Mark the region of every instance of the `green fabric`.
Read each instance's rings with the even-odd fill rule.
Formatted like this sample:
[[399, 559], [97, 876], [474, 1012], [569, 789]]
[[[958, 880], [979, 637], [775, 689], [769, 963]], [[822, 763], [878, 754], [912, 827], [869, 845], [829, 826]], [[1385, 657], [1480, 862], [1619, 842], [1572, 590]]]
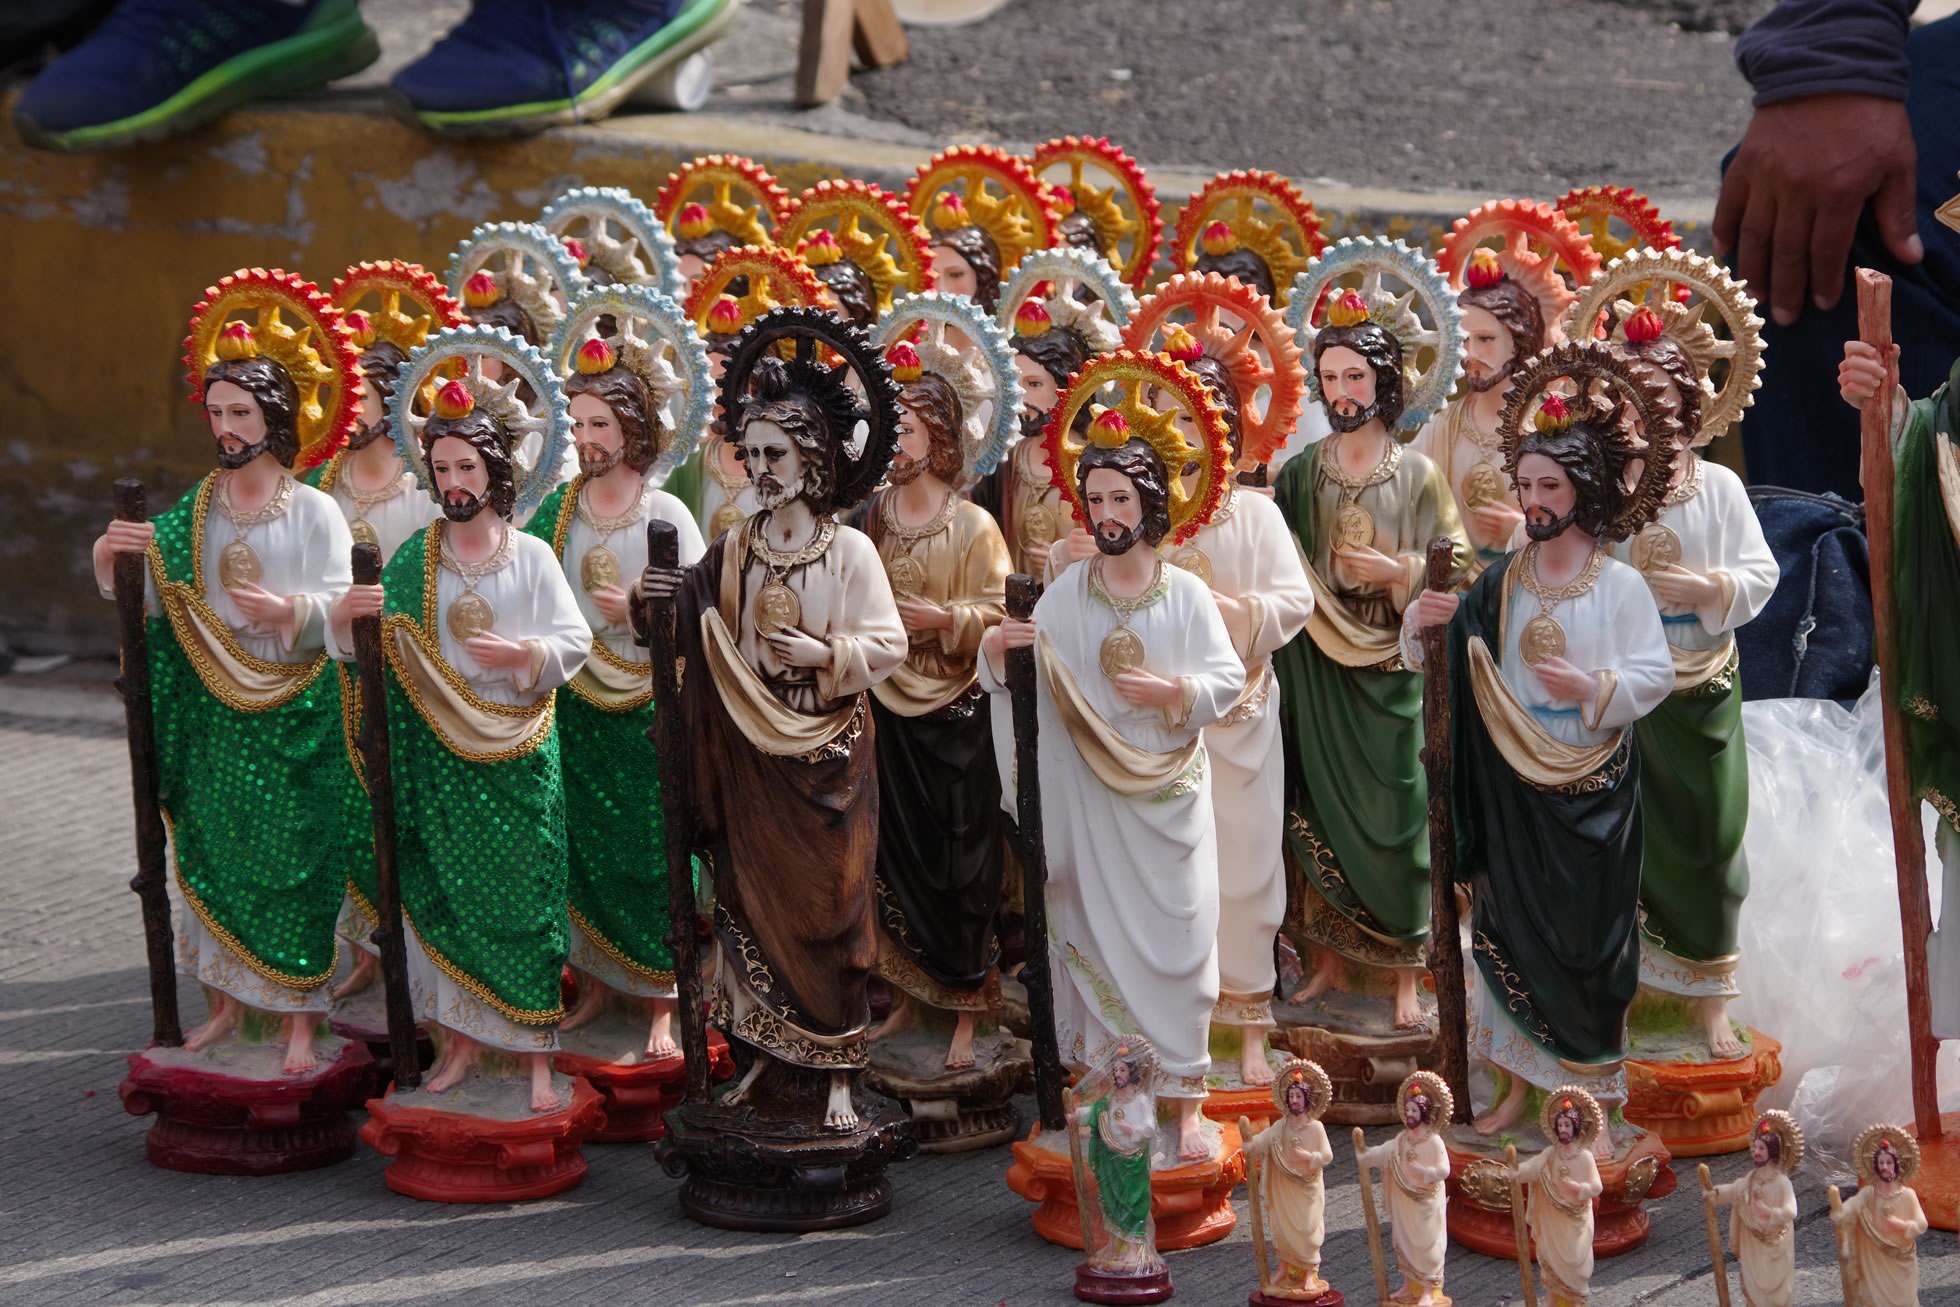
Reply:
[[330, 456], [312, 467], [295, 476], [297, 481], [312, 488], [319, 489], [326, 470], [333, 460]]
[[701, 510], [703, 476], [702, 463], [708, 443], [704, 439], [689, 457], [668, 478], [660, 488], [679, 499], [688, 509], [690, 513], [698, 517]]
[[[324, 983], [335, 962], [334, 924], [342, 898], [343, 864], [367, 828], [348, 825], [347, 791], [355, 788], [343, 758], [340, 681], [322, 665], [298, 694], [277, 707], [258, 712], [240, 711], [213, 697], [182, 648], [167, 617], [150, 617], [146, 627], [161, 805], [168, 820], [180, 885], [207, 926], [258, 973], [299, 988]], [[195, 508], [200, 486], [155, 520], [155, 545], [166, 580], [202, 589], [194, 568]]]
[[1944, 508], [1938, 473], [1938, 434], [1960, 435], [1960, 364], [1957, 360], [1947, 383], [1930, 397], [1912, 404], [1895, 465], [1893, 584], [1897, 626], [1899, 675], [1893, 692], [1903, 712], [1913, 785], [1951, 826], [1960, 827], [1960, 740], [1955, 727], [1960, 719], [1960, 623], [1953, 607], [1960, 592], [1960, 554]]
[[[561, 1017], [560, 976], [568, 952], [566, 823], [558, 737], [555, 726], [540, 746], [512, 759], [490, 762], [470, 761], [451, 752], [415, 708], [391, 666], [387, 689], [391, 760], [397, 811], [397, 864], [403, 905], [423, 946], [452, 978], [514, 1022], [549, 1025]], [[421, 621], [426, 554], [432, 526], [409, 537], [384, 570], [384, 613]]]
[[1133, 1154], [1120, 1153], [1105, 1142], [1101, 1128], [1111, 1100], [1099, 1099], [1092, 1106], [1088, 1124], [1089, 1164], [1097, 1182], [1101, 1212], [1106, 1226], [1127, 1241], [1138, 1242], [1144, 1239], [1150, 1214], [1150, 1149], [1147, 1142]]
[[1747, 752], [1742, 729], [1742, 691], [1732, 666], [1714, 681], [1671, 695], [1636, 726], [1644, 766], [1641, 785], [1645, 840], [1640, 901], [1645, 914], [1641, 931], [1669, 955], [1693, 962], [1709, 962], [1735, 954], [1740, 913], [1749, 881], [1743, 838], [1748, 812]]
[[[1406, 947], [1420, 944], [1429, 935], [1430, 903], [1426, 776], [1419, 762], [1423, 679], [1418, 673], [1347, 668], [1326, 657], [1304, 630], [1275, 655], [1273, 665], [1280, 692], [1287, 800], [1286, 839], [1295, 864], [1322, 898], [1364, 931]], [[1324, 443], [1314, 445], [1283, 467], [1276, 489], [1276, 500], [1307, 557], [1314, 555], [1318, 530], [1313, 495]]]

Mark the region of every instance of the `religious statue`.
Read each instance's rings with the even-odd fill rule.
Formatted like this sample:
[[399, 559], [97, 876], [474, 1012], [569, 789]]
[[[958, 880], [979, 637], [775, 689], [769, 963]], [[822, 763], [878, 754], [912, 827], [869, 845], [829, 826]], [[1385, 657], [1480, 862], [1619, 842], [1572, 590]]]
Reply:
[[201, 1064], [248, 1080], [315, 1079], [335, 1062], [340, 1041], [320, 1038], [336, 954], [335, 933], [349, 862], [368, 839], [359, 805], [342, 801], [356, 783], [342, 756], [342, 683], [325, 669], [325, 615], [351, 583], [351, 533], [333, 499], [291, 475], [330, 457], [356, 423], [361, 373], [353, 334], [328, 296], [296, 274], [252, 268], [225, 277], [197, 304], [184, 350], [191, 392], [208, 419], [216, 468], [153, 522], [114, 521], [93, 546], [93, 570], [101, 593], [110, 598], [116, 555], [143, 555], [158, 804], [167, 823], [182, 911], [176, 935], [178, 968], [204, 986], [211, 1014], [183, 1043]]
[[1069, 1096], [1069, 1132], [1086, 1260], [1076, 1273], [1076, 1298], [1092, 1302], [1157, 1303], [1171, 1297], [1170, 1272], [1156, 1249], [1150, 1183], [1157, 1132], [1156, 1094], [1160, 1075], [1153, 1049], [1145, 1038], [1131, 1038], [1114, 1044]]
[[[1249, 1204], [1256, 1215], [1253, 1226], [1261, 1287], [1250, 1299], [1251, 1307], [1282, 1307], [1286, 1304], [1328, 1302], [1329, 1284], [1319, 1274], [1325, 1231], [1325, 1192], [1323, 1176], [1334, 1155], [1322, 1118], [1332, 1099], [1332, 1083], [1324, 1071], [1310, 1060], [1294, 1059], [1284, 1063], [1270, 1089], [1279, 1116], [1262, 1131], [1245, 1139]], [[1280, 1266], [1276, 1274], [1270, 1274], [1264, 1237], [1269, 1235]]]
[[646, 285], [679, 300], [688, 290], [673, 237], [652, 210], [622, 187], [578, 187], [557, 197], [542, 212], [537, 223], [558, 239], [574, 257], [589, 285], [600, 287]]
[[991, 146], [963, 145], [944, 150], [922, 165], [908, 187], [910, 211], [928, 224], [935, 289], [968, 298], [991, 314], [997, 311], [1002, 285], [1029, 253], [1054, 245], [1059, 217], [1049, 190], [1022, 160]]
[[1751, 1170], [1736, 1180], [1702, 1189], [1704, 1201], [1712, 1206], [1730, 1206], [1729, 1247], [1740, 1269], [1745, 1307], [1792, 1307], [1794, 1300], [1795, 1248], [1794, 1224], [1799, 1213], [1797, 1197], [1790, 1178], [1801, 1164], [1804, 1147], [1803, 1133], [1792, 1115], [1773, 1109], [1758, 1118], [1749, 1138]]
[[[569, 301], [584, 293], [590, 284], [570, 250], [542, 227], [529, 223], [500, 222], [481, 225], [452, 253], [446, 281], [450, 294], [463, 303], [468, 321], [480, 326], [505, 329], [535, 348], [542, 349], [562, 319]], [[491, 380], [501, 379], [493, 361]]]
[[[559, 1026], [563, 1036], [589, 1026], [612, 1005], [642, 1011], [644, 1036], [632, 1049], [603, 1049], [609, 1060], [676, 1058], [681, 1054], [674, 1026], [676, 991], [658, 761], [647, 735], [654, 717], [651, 664], [642, 657], [629, 622], [630, 589], [647, 564], [647, 523], [658, 519], [675, 525], [683, 565], [701, 558], [704, 543], [684, 504], [653, 485], [655, 476], [684, 462], [709, 419], [713, 401], [705, 349], [677, 303], [651, 286], [595, 290], [573, 305], [553, 341], [550, 356], [563, 374], [580, 474], [546, 497], [526, 530], [552, 547], [592, 636], [592, 656], [566, 686], [557, 707], [568, 841], [569, 962], [579, 979], [578, 1001]], [[601, 321], [612, 328], [610, 339], [597, 334]]]
[[1289, 305], [1297, 274], [1328, 245], [1313, 205], [1291, 181], [1273, 172], [1239, 169], [1214, 175], [1181, 209], [1169, 254], [1175, 272], [1215, 273], [1238, 280], [1260, 293], [1276, 308]]
[[[675, 595], [684, 735], [693, 749], [691, 837], [714, 876], [715, 1022], [751, 1051], [748, 1073], [719, 1102], [721, 1135], [768, 1133], [779, 1122], [861, 1139], [881, 1123], [861, 1120], [852, 1085], [866, 1062], [867, 980], [876, 962], [875, 887], [879, 821], [875, 724], [866, 693], [895, 672], [908, 654], [908, 640], [876, 545], [833, 517], [860, 504], [885, 474], [898, 440], [897, 385], [864, 334], [823, 309], [780, 308], [760, 316], [742, 335], [722, 377], [722, 414], [758, 496], [759, 511], [686, 569], [647, 568], [633, 612], [636, 632], [649, 635], [648, 599]], [[840, 358], [834, 366], [818, 356], [820, 346]]]
[[[1004, 618], [1007, 548], [992, 517], [957, 492], [994, 467], [1018, 426], [1019, 384], [1005, 335], [972, 301], [930, 292], [901, 298], [879, 324], [876, 338], [901, 389], [898, 449], [884, 487], [867, 500], [858, 517], [883, 563], [910, 645], [904, 662], [871, 691], [880, 793], [877, 877], [880, 927], [878, 972], [893, 992], [892, 1012], [873, 1038], [879, 1089], [910, 1102], [935, 1096], [989, 1099], [996, 1132], [1012, 1085], [1025, 1061], [1011, 1035], [992, 1031], [976, 1050], [978, 1024], [999, 1007], [995, 921], [1002, 897], [1001, 781], [994, 763], [990, 712], [976, 673], [981, 637]], [[948, 339], [957, 331], [970, 347], [960, 350]]]
[[[1393, 1140], [1356, 1152], [1365, 1187], [1371, 1171], [1381, 1172], [1396, 1264], [1403, 1281], [1393, 1301], [1421, 1307], [1448, 1307], [1451, 1301], [1444, 1293], [1448, 1241], [1446, 1181], [1450, 1172], [1450, 1160], [1441, 1135], [1454, 1114], [1453, 1096], [1442, 1078], [1431, 1072], [1417, 1071], [1402, 1081], [1396, 1096], [1397, 1116], [1402, 1128]], [[1358, 1127], [1354, 1132], [1358, 1144], [1362, 1135]]]
[[[1404, 615], [1403, 657], [1421, 667], [1420, 630], [1448, 622], [1449, 675], [1458, 867], [1470, 886], [1476, 979], [1469, 1018], [1468, 1048], [1496, 1073], [1498, 1099], [1474, 1124], [1480, 1136], [1499, 1135], [1524, 1115], [1528, 1091], [1563, 1091], [1578, 1074], [1591, 1097], [1611, 1105], [1625, 1102], [1626, 1017], [1640, 974], [1637, 923], [1643, 849], [1640, 752], [1633, 726], [1662, 702], [1674, 686], [1674, 665], [1651, 594], [1640, 574], [1608, 551], [1655, 518], [1665, 496], [1681, 426], [1656, 385], [1598, 341], [1555, 345], [1519, 372], [1499, 429], [1530, 539], [1524, 548], [1487, 568], [1464, 596], [1425, 589]], [[1592, 1143], [1602, 1157], [1615, 1156], [1604, 1120]], [[1550, 391], [1556, 383], [1578, 388], [1570, 399]]]
[[[715, 154], [694, 158], [669, 175], [655, 198], [654, 211], [674, 239], [678, 268], [687, 296], [691, 296], [707, 267], [724, 251], [741, 246], [768, 247], [790, 201], [789, 195], [766, 170], [747, 157]], [[736, 287], [732, 294], [746, 294], [746, 287]]]
[[[1156, 546], [1178, 547], [1193, 536], [1222, 498], [1230, 461], [1223, 415], [1199, 378], [1167, 357], [1122, 351], [1089, 362], [1054, 411], [1044, 440], [1077, 521], [1093, 525], [1099, 557], [1067, 571], [1046, 590], [1029, 621], [1008, 620], [983, 640], [982, 684], [1005, 694], [1004, 651], [1032, 645], [1037, 650], [1040, 765], [1056, 1031], [1063, 1058], [1083, 1067], [1101, 1062], [1111, 1046], [1139, 1034], [1151, 1041], [1163, 1073], [1161, 1094], [1175, 1106], [1180, 1162], [1210, 1160], [1219, 1148], [1199, 1115], [1210, 1067], [1208, 1028], [1218, 994], [1218, 871], [1210, 769], [1202, 732], [1228, 714], [1244, 692], [1246, 674], [1210, 590], [1196, 574], [1168, 564]], [[1074, 415], [1095, 401], [1100, 406], [1085, 435], [1075, 434]], [[1180, 409], [1195, 422], [1196, 444], [1176, 428]], [[1174, 474], [1196, 463], [1194, 486]]]
[[[567, 955], [567, 831], [554, 691], [577, 675], [592, 651], [592, 632], [549, 544], [514, 527], [552, 486], [566, 436], [566, 404], [560, 385], [540, 353], [501, 328], [471, 326], [440, 331], [408, 357], [389, 414], [399, 452], [442, 507], [443, 517], [409, 539], [390, 560], [379, 585], [354, 585], [332, 609], [327, 646], [337, 660], [353, 661], [353, 619], [381, 616], [397, 825], [396, 857], [415, 1016], [438, 1030], [438, 1059], [414, 1104], [469, 1114], [556, 1114], [570, 1104], [550, 1065], [561, 1015], [560, 979]], [[529, 470], [520, 470], [515, 454], [528, 435], [541, 455]], [[537, 396], [538, 416], [516, 398], [521, 384]], [[425, 412], [414, 398], [434, 383], [434, 400]], [[502, 1086], [527, 1077], [527, 1095]], [[472, 1070], [483, 1087], [465, 1086]]]
[[[1689, 1006], [1698, 1038], [1692, 1061], [1740, 1059], [1746, 1051], [1727, 1015], [1736, 990], [1738, 925], [1749, 876], [1742, 843], [1750, 803], [1734, 632], [1760, 612], [1776, 588], [1779, 570], [1739, 476], [1696, 452], [1739, 422], [1760, 380], [1762, 323], [1741, 286], [1712, 260], [1684, 252], [1641, 251], [1624, 256], [1588, 285], [1574, 311], [1575, 337], [1591, 330], [1595, 312], [1604, 307], [1617, 322], [1608, 341], [1637, 374], [1659, 389], [1682, 431], [1666, 496], [1655, 520], [1610, 552], [1642, 573], [1655, 600], [1674, 663], [1675, 689], [1635, 728], [1641, 748], [1644, 843], [1640, 898], [1640, 984], [1667, 1007]], [[1624, 297], [1646, 286], [1684, 287], [1697, 295], [1692, 308], [1671, 294], [1639, 304]], [[1642, 1038], [1643, 1061], [1667, 1061], [1656, 1040]], [[1720, 335], [1704, 317], [1711, 310], [1723, 321]], [[1634, 1030], [1642, 1035], [1642, 1008], [1635, 1007]], [[1714, 373], [1725, 364], [1718, 391]]]
[[1545, 1095], [1540, 1126], [1550, 1145], [1516, 1166], [1516, 1177], [1528, 1191], [1528, 1227], [1539, 1273], [1553, 1307], [1586, 1307], [1594, 1265], [1594, 1200], [1604, 1189], [1592, 1147], [1606, 1127], [1600, 1104], [1583, 1089], [1567, 1085]]
[[1831, 1215], [1846, 1307], [1917, 1307], [1919, 1283], [1916, 1242], [1930, 1226], [1918, 1197], [1909, 1184], [1921, 1164], [1918, 1141], [1896, 1126], [1878, 1123], [1860, 1132], [1852, 1147], [1860, 1188], [1849, 1200], [1840, 1201], [1837, 1186], [1830, 1186]]
[[[1315, 601], [1285, 519], [1271, 497], [1241, 488], [1228, 476], [1218, 507], [1192, 540], [1171, 554], [1171, 561], [1208, 584], [1246, 673], [1246, 690], [1222, 719], [1204, 730], [1205, 745], [1212, 769], [1219, 880], [1218, 951], [1221, 989], [1211, 1024], [1233, 1032], [1240, 1056], [1225, 1088], [1264, 1088], [1273, 1078], [1266, 1040], [1274, 1026], [1275, 940], [1285, 915], [1286, 880], [1281, 849], [1285, 767], [1271, 659], [1303, 629]], [[1178, 274], [1142, 303], [1125, 336], [1131, 349], [1158, 348], [1199, 376], [1224, 414], [1231, 465], [1261, 466], [1291, 430], [1307, 382], [1292, 333], [1256, 290], [1213, 274]]]
[[[1424, 1056], [1435, 1027], [1434, 1011], [1418, 998], [1430, 913], [1426, 778], [1420, 764], [1422, 680], [1398, 656], [1399, 621], [1424, 584], [1427, 545], [1440, 535], [1456, 542], [1455, 569], [1467, 568], [1470, 548], [1438, 465], [1398, 440], [1436, 410], [1460, 369], [1458, 310], [1433, 262], [1402, 243], [1346, 238], [1312, 261], [1293, 289], [1289, 314], [1311, 354], [1308, 382], [1336, 434], [1287, 461], [1277, 480], [1276, 500], [1307, 567], [1313, 602], [1306, 633], [1279, 650], [1274, 659], [1285, 753], [1285, 841], [1290, 870], [1289, 934], [1316, 954], [1312, 978], [1292, 999], [1293, 1020], [1316, 1032], [1314, 1047], [1337, 1084], [1356, 1084], [1361, 1071], [1356, 1040], [1402, 1039], [1404, 1056]], [[1315, 327], [1308, 312], [1326, 294], [1325, 324]], [[1403, 284], [1400, 293], [1384, 288], [1385, 277]]]
[[831, 305], [849, 322], [868, 330], [891, 309], [895, 295], [919, 293], [933, 288], [934, 272], [925, 229], [900, 198], [864, 181], [826, 181], [805, 190], [788, 208], [777, 234], [782, 246], [794, 251], [826, 287]]
[[1061, 215], [1056, 225], [1056, 245], [1086, 250], [1103, 258], [1139, 293], [1149, 281], [1162, 233], [1159, 201], [1142, 165], [1106, 138], [1069, 136], [1049, 140], [1037, 147], [1027, 161], [1032, 171], [1047, 184]]

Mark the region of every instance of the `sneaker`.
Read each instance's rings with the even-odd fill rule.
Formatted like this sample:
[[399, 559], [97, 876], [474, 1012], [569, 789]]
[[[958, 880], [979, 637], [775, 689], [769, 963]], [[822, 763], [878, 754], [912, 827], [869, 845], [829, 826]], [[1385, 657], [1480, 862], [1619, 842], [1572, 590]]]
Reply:
[[399, 111], [427, 129], [445, 135], [515, 135], [605, 118], [643, 83], [712, 43], [732, 20], [742, 0], [475, 0], [467, 17], [421, 58], [397, 73], [391, 84]]
[[24, 142], [42, 149], [69, 151], [115, 148], [157, 139], [210, 121], [233, 107], [255, 99], [296, 94], [363, 69], [380, 56], [377, 38], [361, 19], [355, 0], [124, 0], [92, 35], [41, 73], [22, 95], [14, 110], [16, 127]]

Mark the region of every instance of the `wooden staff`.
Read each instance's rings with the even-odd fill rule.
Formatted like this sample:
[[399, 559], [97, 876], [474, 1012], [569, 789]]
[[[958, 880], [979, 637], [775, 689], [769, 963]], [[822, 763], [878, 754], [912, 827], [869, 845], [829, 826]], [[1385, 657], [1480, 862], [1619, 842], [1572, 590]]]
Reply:
[[1527, 1307], [1538, 1307], [1532, 1268], [1531, 1247], [1527, 1226], [1526, 1201], [1523, 1183], [1517, 1168], [1517, 1157], [1515, 1145], [1506, 1144], [1505, 1163], [1509, 1179], [1514, 1240], [1516, 1246], [1523, 1305]]
[[[650, 600], [649, 643], [654, 689], [655, 717], [648, 734], [657, 751], [664, 822], [670, 922], [666, 938], [673, 956], [686, 1076], [686, 1102], [705, 1103], [710, 1095], [705, 1006], [696, 935], [697, 903], [692, 870], [693, 825], [690, 820], [679, 692], [680, 678], [676, 659], [675, 600], [670, 596]], [[653, 520], [646, 526], [649, 566], [667, 569], [679, 567], [677, 530], [671, 522]]]
[[1942, 1135], [1937, 1096], [1936, 1061], [1939, 1044], [1932, 1031], [1927, 943], [1932, 927], [1918, 795], [1913, 792], [1899, 696], [1898, 608], [1893, 589], [1893, 499], [1895, 470], [1891, 440], [1893, 397], [1897, 384], [1890, 319], [1891, 279], [1883, 274], [1860, 267], [1856, 272], [1860, 337], [1876, 349], [1886, 369], [1885, 382], [1861, 410], [1861, 477], [1864, 488], [1886, 763], [1887, 798], [1890, 810], [1904, 948], [1914, 1132], [1922, 1142]]
[[1697, 1168], [1704, 1204], [1705, 1230], [1710, 1252], [1719, 1307], [1731, 1307], [1724, 1252], [1719, 1233], [1715, 1199], [1708, 1166], [1701, 1162]]
[[[1247, 1147], [1245, 1151], [1247, 1192], [1252, 1241], [1254, 1245], [1258, 1268], [1260, 1293], [1265, 1293], [1273, 1289], [1269, 1255], [1263, 1232], [1262, 1200], [1260, 1182], [1264, 1164], [1262, 1155]], [[1249, 1118], [1242, 1115], [1239, 1119], [1240, 1138], [1248, 1144], [1255, 1137]]]
[[[1015, 757], [1016, 812], [1022, 861], [1025, 932], [1028, 944], [1022, 975], [1028, 993], [1032, 1028], [1032, 1051], [1038, 1108], [1043, 1131], [1061, 1130], [1065, 1123], [1063, 1095], [1064, 1077], [1059, 1054], [1048, 943], [1049, 933], [1045, 896], [1046, 866], [1039, 778], [1038, 731], [1035, 649], [1031, 646], [1006, 651], [1006, 672], [1012, 710]], [[1033, 577], [1017, 573], [1006, 579], [1007, 614], [1016, 620], [1030, 621], [1039, 590]]]
[[[1845, 1257], [1845, 1246], [1844, 1237], [1839, 1223], [1842, 1217], [1842, 1201], [1838, 1186], [1832, 1184], [1828, 1189], [1829, 1210], [1832, 1223], [1833, 1249], [1839, 1268], [1842, 1299], [1846, 1307], [1859, 1307], [1860, 1300], [1854, 1296], [1854, 1278]], [[1860, 268], [1861, 290], [1865, 270]]]
[[[1452, 1092], [1455, 1123], [1466, 1124], [1472, 1119], [1467, 1046], [1467, 1004], [1454, 877], [1456, 840], [1452, 807], [1451, 709], [1447, 626], [1438, 626], [1422, 631], [1425, 674], [1423, 695], [1424, 743], [1421, 754], [1428, 785], [1428, 821], [1431, 862], [1431, 929], [1425, 962], [1436, 984], [1439, 1027], [1438, 1039], [1442, 1076]], [[1455, 572], [1455, 544], [1449, 536], [1438, 536], [1428, 546], [1426, 589], [1441, 591], [1451, 590]]]
[[[137, 871], [129, 887], [140, 896], [152, 1001], [153, 1044], [168, 1048], [183, 1044], [179, 1017], [172, 931], [165, 870], [166, 836], [160, 808], [147, 639], [144, 555], [118, 552], [113, 555], [113, 583], [120, 628], [120, 673], [118, 685], [123, 697], [135, 820]], [[140, 523], [147, 520], [144, 485], [138, 479], [118, 479], [112, 488], [115, 519]]]
[[1364, 1159], [1366, 1148], [1365, 1136], [1360, 1126], [1352, 1130], [1352, 1144], [1358, 1165], [1361, 1205], [1379, 1303], [1385, 1306], [1390, 1302], [1386, 1264], [1367, 1163]]
[[[351, 623], [359, 681], [361, 727], [357, 741], [371, 810], [376, 877], [376, 909], [379, 919], [370, 939], [378, 946], [396, 1093], [406, 1093], [420, 1086], [421, 1074], [417, 1037], [408, 981], [404, 932], [396, 854], [396, 820], [387, 714], [381, 616], [355, 617]], [[364, 586], [380, 584], [382, 565], [378, 545], [364, 542], [352, 545], [353, 583]]]

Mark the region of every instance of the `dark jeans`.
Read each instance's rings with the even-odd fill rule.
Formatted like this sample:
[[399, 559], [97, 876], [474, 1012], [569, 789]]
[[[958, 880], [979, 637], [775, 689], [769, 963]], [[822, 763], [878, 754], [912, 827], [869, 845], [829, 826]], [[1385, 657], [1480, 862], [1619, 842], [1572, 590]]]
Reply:
[[[1851, 249], [1850, 264], [1886, 272], [1893, 278], [1892, 333], [1901, 347], [1900, 380], [1909, 397], [1923, 398], [1944, 381], [1960, 348], [1960, 234], [1938, 222], [1932, 212], [1960, 188], [1960, 14], [1917, 28], [1909, 38], [1910, 85], [1907, 109], [1917, 150], [1917, 219], [1927, 256], [1918, 267], [1899, 266], [1886, 250], [1868, 206]], [[1766, 326], [1763, 384], [1741, 428], [1750, 482], [1863, 500], [1858, 477], [1858, 414], [1838, 397], [1836, 375], [1844, 341], [1858, 336], [1855, 291], [1848, 279], [1843, 298], [1830, 313], [1808, 307], [1792, 327]]]

